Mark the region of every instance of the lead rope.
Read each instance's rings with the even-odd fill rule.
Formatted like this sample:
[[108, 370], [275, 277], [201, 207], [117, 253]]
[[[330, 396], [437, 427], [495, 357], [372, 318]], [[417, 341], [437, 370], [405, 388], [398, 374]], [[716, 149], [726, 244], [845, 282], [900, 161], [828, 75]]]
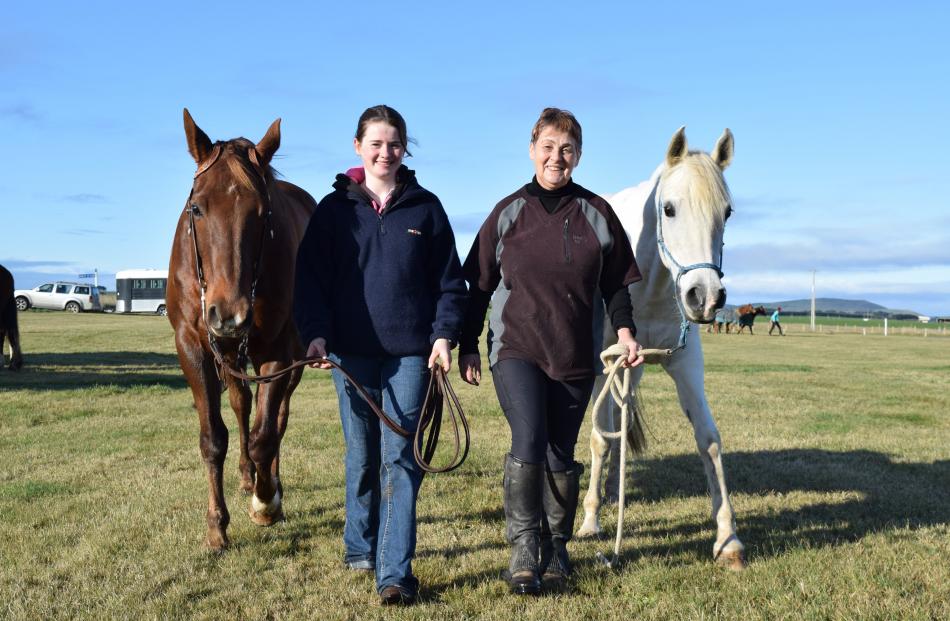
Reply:
[[[353, 387], [380, 421], [395, 433], [405, 438], [413, 437], [414, 458], [423, 471], [431, 473], [449, 472], [461, 466], [468, 454], [470, 445], [470, 428], [460, 402], [443, 369], [437, 363], [432, 369], [418, 425], [414, 434], [402, 427], [386, 415], [362, 385], [340, 365], [329, 358], [309, 357], [294, 362], [287, 367], [272, 374], [250, 375], [228, 365], [216, 345], [212, 351], [219, 368], [224, 372], [242, 381], [263, 384], [272, 382], [298, 368], [315, 363], [326, 363], [336, 368]], [[454, 435], [454, 454], [448, 465], [441, 467], [432, 466], [431, 459], [435, 454], [441, 429], [444, 409], [449, 411]], [[425, 438], [426, 428], [430, 428], [429, 437]], [[464, 431], [464, 444], [459, 428]]]
[[[630, 377], [632, 369], [623, 365], [628, 354], [628, 348], [618, 342], [601, 352], [600, 357], [604, 367], [603, 373], [607, 376], [604, 386], [594, 402], [592, 410], [592, 420], [594, 429], [604, 438], [609, 440], [620, 439], [620, 466], [617, 528], [612, 560], [608, 561], [598, 552], [598, 557], [611, 567], [616, 563], [620, 553], [625, 502], [625, 482], [626, 458], [628, 447], [628, 422], [636, 412], [636, 395], [630, 391]], [[620, 431], [608, 431], [601, 428], [597, 416], [597, 412], [609, 394], [613, 399], [615, 404], [621, 409]], [[644, 364], [656, 364], [668, 359], [673, 353], [675, 349], [642, 349], [639, 353], [644, 356]], [[622, 379], [617, 376], [622, 369]]]

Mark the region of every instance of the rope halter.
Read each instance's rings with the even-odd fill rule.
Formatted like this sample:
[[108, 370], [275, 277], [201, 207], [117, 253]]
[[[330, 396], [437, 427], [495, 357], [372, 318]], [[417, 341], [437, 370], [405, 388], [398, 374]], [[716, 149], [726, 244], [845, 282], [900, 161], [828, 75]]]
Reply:
[[676, 270], [676, 274], [674, 282], [674, 297], [681, 320], [680, 327], [680, 336], [676, 347], [673, 351], [685, 348], [687, 335], [691, 322], [687, 319], [680, 293], [680, 280], [688, 272], [697, 269], [713, 269], [721, 279], [725, 275], [721, 269], [724, 241], [720, 243], [719, 259], [718, 263], [703, 262], [684, 265], [677, 261], [665, 242], [663, 234], [663, 204], [660, 193], [658, 180], [654, 193], [655, 201], [657, 245], [661, 253], [666, 257], [668, 261]]

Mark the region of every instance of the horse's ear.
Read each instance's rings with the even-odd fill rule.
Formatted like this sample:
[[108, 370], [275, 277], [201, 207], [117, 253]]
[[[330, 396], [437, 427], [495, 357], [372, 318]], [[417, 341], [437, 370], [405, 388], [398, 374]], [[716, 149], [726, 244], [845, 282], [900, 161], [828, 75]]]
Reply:
[[730, 130], [726, 128], [721, 136], [718, 140], [711, 154], [711, 156], [723, 172], [730, 164], [733, 158], [734, 148], [734, 139]]
[[196, 163], [200, 165], [208, 156], [212, 149], [212, 144], [209, 138], [197, 125], [194, 121], [187, 108], [184, 108], [183, 113], [186, 138], [189, 151]]
[[277, 118], [271, 125], [264, 136], [256, 146], [256, 150], [262, 166], [266, 167], [270, 162], [273, 156], [280, 146], [280, 127], [281, 119]]
[[685, 126], [681, 126], [674, 134], [669, 145], [666, 160], [668, 167], [673, 167], [685, 158], [688, 153], [688, 146], [685, 131]]

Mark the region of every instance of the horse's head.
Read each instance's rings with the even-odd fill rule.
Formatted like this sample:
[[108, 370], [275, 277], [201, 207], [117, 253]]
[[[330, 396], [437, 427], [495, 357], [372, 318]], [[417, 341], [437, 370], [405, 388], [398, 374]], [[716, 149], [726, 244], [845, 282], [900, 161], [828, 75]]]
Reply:
[[680, 305], [688, 320], [699, 323], [708, 323], [714, 320], [716, 310], [725, 304], [726, 292], [721, 281], [722, 249], [725, 222], [732, 212], [731, 198], [722, 173], [732, 161], [734, 144], [731, 132], [726, 128], [711, 153], [689, 151], [684, 128], [680, 128], [671, 140], [655, 194], [658, 225], [658, 242], [663, 263], [671, 272], [677, 284], [676, 293]]
[[762, 306], [759, 306], [754, 309], [756, 314], [757, 315], [761, 315], [763, 316], [767, 314], [767, 310]]
[[194, 248], [197, 274], [204, 291], [203, 314], [208, 327], [212, 334], [220, 338], [238, 338], [247, 334], [253, 322], [253, 298], [267, 236], [270, 232], [271, 205], [268, 190], [274, 182], [274, 174], [269, 164], [280, 143], [280, 119], [274, 121], [261, 141], [255, 144], [243, 138], [213, 143], [184, 109], [184, 124], [188, 148], [198, 167], [189, 199], [185, 207]]

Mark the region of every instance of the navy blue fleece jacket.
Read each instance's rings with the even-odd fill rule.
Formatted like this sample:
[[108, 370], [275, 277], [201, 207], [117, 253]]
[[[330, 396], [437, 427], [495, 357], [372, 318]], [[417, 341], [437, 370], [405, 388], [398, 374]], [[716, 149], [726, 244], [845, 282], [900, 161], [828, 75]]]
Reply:
[[452, 230], [439, 198], [418, 184], [414, 172], [403, 166], [397, 176], [397, 188], [388, 206], [379, 215], [361, 186], [343, 173], [337, 176], [333, 191], [319, 202], [298, 250], [295, 279], [294, 318], [305, 348], [316, 337], [326, 338], [328, 352], [374, 356], [427, 355], [437, 337], [458, 341], [467, 294]]

